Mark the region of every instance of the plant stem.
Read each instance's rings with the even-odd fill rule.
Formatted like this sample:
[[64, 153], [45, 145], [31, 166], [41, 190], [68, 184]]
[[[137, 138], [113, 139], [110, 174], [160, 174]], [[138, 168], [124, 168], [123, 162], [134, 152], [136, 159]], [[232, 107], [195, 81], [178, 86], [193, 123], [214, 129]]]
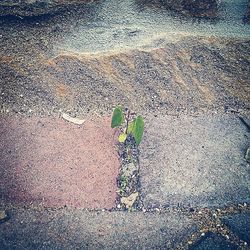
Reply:
[[126, 127], [125, 134], [127, 134], [128, 130], [128, 126], [130, 115], [130, 111], [129, 109], [127, 114], [126, 121]]

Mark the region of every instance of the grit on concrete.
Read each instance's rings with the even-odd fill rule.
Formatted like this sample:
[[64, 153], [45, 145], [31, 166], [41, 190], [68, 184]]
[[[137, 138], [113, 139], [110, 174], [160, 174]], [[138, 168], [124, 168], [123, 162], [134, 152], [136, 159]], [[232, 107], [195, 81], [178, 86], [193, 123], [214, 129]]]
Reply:
[[185, 115], [175, 116], [162, 116], [156, 117], [152, 116], [146, 118], [146, 129], [143, 142], [141, 146], [140, 163], [140, 168], [142, 188], [142, 195], [145, 207], [161, 207], [182, 206], [192, 207], [223, 206], [243, 202], [250, 202], [250, 164], [244, 159], [244, 155], [249, 145], [250, 134], [248, 130], [238, 117], [233, 115], [223, 115], [200, 116], [194, 117]]
[[105, 118], [89, 117], [82, 126], [67, 122], [61, 118], [48, 118], [9, 116], [0, 116], [0, 169], [1, 173], [0, 178], [0, 199], [3, 204], [9, 203], [20, 205], [41, 204], [47, 207], [57, 207], [68, 206], [90, 208], [105, 208], [110, 209], [116, 206], [116, 193], [117, 189], [116, 180], [120, 163], [115, 145], [116, 140], [114, 133], [110, 127], [110, 119]]
[[[33, 113], [41, 115], [63, 111], [75, 115], [84, 115], [90, 112], [109, 113], [114, 105], [121, 103], [136, 111], [142, 112], [175, 114], [181, 112], [195, 113], [200, 112], [234, 110], [242, 112], [249, 112], [250, 108], [249, 73], [249, 64], [250, 44], [248, 39], [205, 37], [198, 37], [179, 34], [170, 36], [161, 32], [157, 37], [151, 37], [143, 40], [144, 45], [123, 50], [111, 50], [101, 51], [93, 47], [93, 52], [84, 50], [85, 43], [81, 43], [81, 37], [75, 37], [74, 33], [81, 29], [86, 23], [91, 22], [91, 9], [87, 14], [85, 9], [73, 10], [68, 12], [44, 17], [18, 19], [10, 18], [0, 19], [0, 41], [1, 45], [0, 56], [0, 103], [2, 112]], [[117, 30], [112, 30], [111, 37], [118, 43], [115, 39]], [[68, 48], [71, 43], [80, 43], [80, 45]], [[94, 44], [91, 39], [87, 44]], [[97, 29], [97, 35], [102, 32]], [[129, 34], [126, 40], [130, 40]]]
[[[178, 213], [173, 213], [153, 214], [149, 213], [99, 212], [95, 213], [77, 209], [69, 209], [66, 208], [54, 210], [20, 209], [12, 209], [10, 212], [11, 220], [1, 225], [0, 236], [0, 243], [1, 249], [164, 249], [177, 246], [183, 240], [187, 240], [187, 235], [193, 232], [196, 228], [192, 220], [186, 216]], [[26, 239], [29, 234], [30, 240]]]
[[250, 217], [249, 213], [244, 214], [244, 213], [242, 214], [237, 214], [233, 216], [226, 216], [222, 218], [223, 223], [229, 227], [234, 233], [239, 235], [241, 239], [242, 239], [250, 245], [250, 233], [249, 235], [250, 229]]

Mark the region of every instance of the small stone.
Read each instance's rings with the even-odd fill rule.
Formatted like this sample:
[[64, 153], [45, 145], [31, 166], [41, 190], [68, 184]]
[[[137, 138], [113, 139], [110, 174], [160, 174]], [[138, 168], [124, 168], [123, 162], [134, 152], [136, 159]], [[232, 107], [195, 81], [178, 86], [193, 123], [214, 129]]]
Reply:
[[229, 239], [229, 236], [227, 235], [224, 236], [228, 239]]
[[199, 211], [198, 214], [202, 214], [202, 211]]
[[2, 210], [0, 210], [0, 221], [1, 221], [7, 218], [7, 214], [6, 211]]
[[188, 241], [188, 244], [191, 245], [192, 243], [192, 241]]
[[250, 147], [249, 147], [246, 152], [245, 158], [247, 162], [250, 162]]
[[214, 218], [217, 218], [217, 214], [215, 212], [213, 215]]
[[205, 233], [202, 233], [201, 235], [202, 237], [205, 236]]
[[120, 203], [119, 205], [118, 203], [117, 208], [120, 209], [121, 207]]
[[146, 211], [145, 207], [144, 209], [143, 207], [142, 212], [145, 213]]
[[244, 245], [247, 246], [248, 245], [247, 242], [244, 242]]

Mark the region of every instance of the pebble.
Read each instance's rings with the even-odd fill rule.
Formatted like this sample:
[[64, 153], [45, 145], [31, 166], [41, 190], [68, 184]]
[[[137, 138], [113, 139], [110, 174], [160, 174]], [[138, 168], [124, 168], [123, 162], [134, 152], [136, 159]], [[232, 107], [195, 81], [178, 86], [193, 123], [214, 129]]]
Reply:
[[6, 211], [2, 210], [0, 210], [0, 220], [3, 220], [7, 218], [7, 214]]
[[229, 236], [227, 235], [224, 236], [228, 239], [229, 239]]
[[119, 205], [118, 203], [117, 208], [120, 209], [121, 207], [120, 203]]
[[205, 233], [202, 233], [201, 236], [205, 236]]

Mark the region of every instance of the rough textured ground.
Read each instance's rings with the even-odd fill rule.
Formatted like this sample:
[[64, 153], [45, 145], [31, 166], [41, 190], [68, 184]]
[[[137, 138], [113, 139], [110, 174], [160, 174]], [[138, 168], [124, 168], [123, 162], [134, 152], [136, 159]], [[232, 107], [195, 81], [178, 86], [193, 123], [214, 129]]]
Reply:
[[[0, 192], [1, 196], [0, 219], [0, 245], [5, 249], [83, 249], [164, 249], [168, 248], [187, 249], [194, 247], [198, 249], [232, 247], [247, 248], [249, 229], [247, 225], [249, 218], [249, 164], [243, 159], [249, 143], [249, 131], [237, 117], [242, 116], [249, 125], [250, 119], [249, 62], [250, 46], [247, 27], [239, 23], [240, 18], [232, 6], [214, 23], [183, 19], [179, 21], [161, 9], [161, 5], [156, 8], [142, 6], [143, 1], [106, 1], [86, 7], [73, 7], [63, 12], [31, 18], [10, 17], [0, 18], [0, 109], [1, 115]], [[115, 206], [116, 188], [115, 182], [118, 160], [114, 146], [114, 135], [104, 114], [111, 115], [112, 109], [118, 102], [142, 114], [146, 121], [145, 134], [140, 147], [140, 163], [138, 188], [141, 210], [130, 213], [119, 208], [106, 210]], [[86, 120], [83, 126], [71, 124], [58, 117], [61, 112], [78, 116]], [[62, 208], [63, 205], [80, 207], [99, 208], [90, 212], [84, 209]], [[239, 12], [246, 5], [245, 1], [234, 8]], [[195, 34], [191, 29], [203, 31], [203, 36]], [[88, 118], [98, 115], [98, 123]]]
[[239, 214], [228, 216], [224, 216], [226, 217], [222, 218], [222, 222], [230, 228], [234, 233], [239, 235], [244, 241], [248, 243], [249, 246], [250, 242], [250, 233], [249, 235], [250, 229], [250, 214], [248, 213], [244, 214], [243, 212], [243, 214]]
[[191, 117], [186, 115], [172, 116], [147, 117], [146, 122], [146, 130], [140, 156], [140, 168], [142, 188], [142, 193], [145, 206], [153, 207], [166, 206], [222, 206], [233, 203], [242, 202], [249, 202], [250, 194], [250, 178], [249, 174], [250, 166], [244, 159], [244, 154], [249, 145], [249, 131], [239, 119], [237, 116], [230, 115], [216, 115]]
[[[249, 112], [250, 95], [249, 86], [249, 63], [250, 45], [248, 39], [237, 39], [194, 37], [180, 35], [176, 36], [163, 34], [144, 42], [146, 45], [133, 49], [108, 51], [104, 53], [81, 53], [85, 45], [81, 43], [81, 37], [74, 34], [85, 19], [90, 20], [85, 10], [79, 9], [78, 11], [60, 16], [54, 16], [20, 20], [6, 19], [0, 20], [1, 27], [0, 34], [1, 49], [0, 54], [0, 85], [1, 93], [0, 100], [2, 112], [9, 111], [24, 113], [28, 112], [37, 114], [56, 113], [61, 110], [76, 114], [85, 114], [89, 112], [109, 113], [114, 105], [121, 103], [137, 111], [147, 111], [151, 113], [178, 113], [182, 111], [190, 113], [213, 111], [237, 110], [243, 112]], [[72, 42], [80, 50], [67, 48]], [[90, 7], [89, 12], [93, 11]]]
[[[168, 213], [158, 214], [142, 213], [102, 212], [95, 213], [82, 210], [63, 209], [59, 210], [43, 210], [39, 211], [35, 209], [12, 209], [10, 212], [11, 220], [1, 225], [0, 236], [0, 245], [5, 249], [88, 249], [163, 249], [176, 247], [182, 240], [187, 240], [187, 233], [192, 233], [196, 228], [191, 219], [184, 215], [177, 213]], [[26, 235], [30, 235], [30, 239], [27, 241]]]
[[83, 5], [89, 2], [91, 2], [91, 0], [73, 0], [69, 1], [65, 0], [54, 0], [50, 1], [46, 0], [23, 0], [19, 1], [7, 0], [2, 0], [0, 4], [0, 15], [3, 16], [11, 15], [20, 16], [32, 16], [43, 15], [49, 13], [53, 13], [67, 10], [67, 8], [71, 5]]
[[76, 125], [68, 122], [60, 118], [55, 119], [47, 118], [30, 117], [26, 118], [18, 116], [13, 117], [7, 116], [1, 116], [0, 121], [0, 138], [1, 142], [0, 147], [0, 195], [1, 203], [22, 204], [26, 205], [35, 204], [40, 204], [47, 207], [57, 207], [68, 206], [90, 208], [110, 208], [115, 207], [116, 195], [117, 188], [116, 179], [120, 165], [117, 152], [115, 148], [115, 139], [114, 132], [110, 129], [110, 119], [102, 119], [95, 117], [90, 118], [82, 125]]
[[223, 237], [219, 236], [216, 234], [209, 234], [204, 238], [200, 238], [202, 239], [189, 249], [196, 250], [203, 250], [207, 249], [207, 250], [211, 249], [216, 250], [226, 250], [226, 249], [230, 250], [237, 249], [237, 246], [230, 243], [226, 241]]

